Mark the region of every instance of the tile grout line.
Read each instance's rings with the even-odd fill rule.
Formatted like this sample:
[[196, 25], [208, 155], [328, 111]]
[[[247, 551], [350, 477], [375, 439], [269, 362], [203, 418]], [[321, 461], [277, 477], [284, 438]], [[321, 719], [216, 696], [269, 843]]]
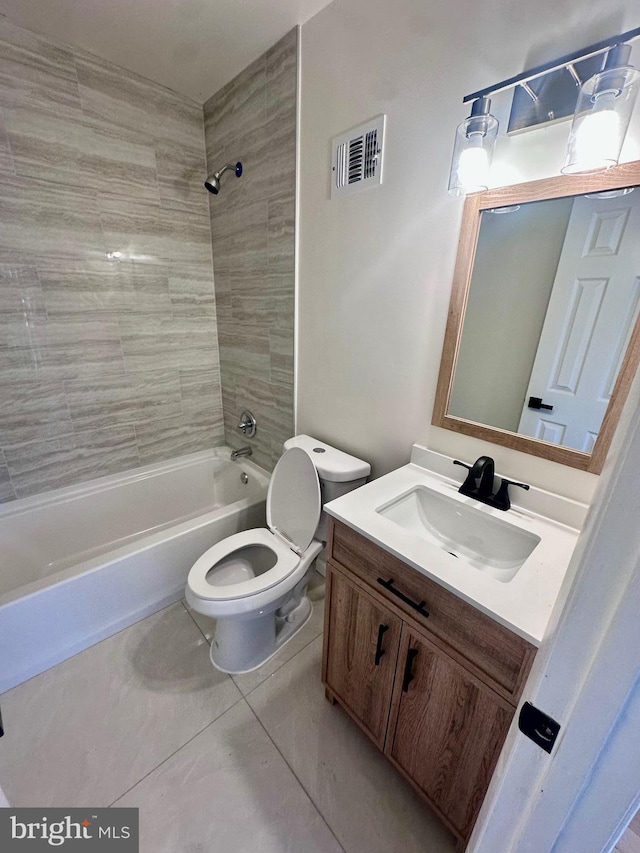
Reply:
[[[231, 679], [242, 695], [242, 699], [238, 701], [244, 701], [247, 706], [267, 737], [290, 771], [314, 807], [329, 830], [332, 836], [342, 851], [346, 853], [345, 849], [337, 837], [333, 829], [325, 817], [320, 808], [287, 760], [283, 753], [280, 750], [254, 709], [249, 702], [248, 698], [256, 689], [262, 685], [273, 675], [281, 669], [287, 664], [294, 660], [296, 656], [306, 649], [322, 635], [322, 629], [316, 636], [311, 639], [289, 659], [281, 664], [274, 672], [267, 676], [259, 684], [254, 686], [247, 694], [244, 694], [231, 675]], [[198, 624], [182, 601], [183, 606], [204, 638], [208, 641]], [[232, 707], [234, 707], [239, 703], [237, 702]], [[119, 799], [125, 794], [122, 794]]]
[[322, 628], [319, 633], [312, 638], [291, 657], [278, 666], [273, 672], [268, 675], [260, 682], [253, 687], [245, 694], [237, 683], [236, 685], [243, 694], [244, 698], [246, 698], [253, 692], [261, 686], [270, 678], [282, 669], [282, 668], [295, 659], [295, 657], [303, 651], [323, 634]]
[[291, 772], [294, 777], [322, 819], [341, 850], [345, 853], [347, 852], [337, 837], [334, 831], [318, 805], [278, 747], [256, 712], [245, 697], [245, 701], [251, 712], [273, 746]]
[[235, 708], [239, 703], [244, 702], [250, 707], [242, 694], [233, 704], [223, 711], [186, 741], [174, 750], [171, 754], [167, 756], [148, 772], [145, 774], [109, 804], [108, 808], [113, 807], [116, 803], [158, 769], [181, 750], [202, 733], [221, 718], [225, 714]]
[[[229, 674], [228, 677], [241, 695], [231, 706], [217, 716], [190, 738], [177, 748], [169, 755], [142, 777], [136, 781], [133, 785], [118, 796], [108, 807], [113, 807], [116, 802], [123, 797], [156, 770], [194, 739], [220, 718], [221, 716], [229, 711], [242, 701], [246, 701], [244, 695], [240, 689], [235, 683]], [[180, 599], [179, 603], [205, 641], [209, 645], [208, 640], [186, 605], [184, 599]], [[249, 708], [250, 706], [246, 703]]]
[[210, 647], [209, 639], [208, 639], [196, 620], [193, 616], [183, 597], [180, 599], [180, 603], [187, 614], [201, 635]]
[[[293, 655], [281, 664], [261, 681], [245, 693], [240, 686], [235, 680], [231, 674], [231, 679], [242, 694], [245, 699], [266, 681], [308, 647], [313, 642], [319, 637], [323, 635], [323, 627], [319, 632], [313, 637]], [[201, 628], [183, 599], [181, 599], [181, 603], [184, 608], [210, 647], [210, 642]]]

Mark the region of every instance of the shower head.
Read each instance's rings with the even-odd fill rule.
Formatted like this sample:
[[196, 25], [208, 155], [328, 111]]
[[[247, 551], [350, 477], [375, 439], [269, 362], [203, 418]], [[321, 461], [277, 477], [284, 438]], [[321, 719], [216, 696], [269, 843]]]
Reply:
[[208, 191], [215, 195], [219, 194], [220, 186], [220, 178], [226, 171], [231, 170], [235, 172], [236, 177], [241, 177], [243, 169], [242, 164], [239, 160], [235, 165], [228, 164], [224, 165], [221, 169], [215, 172], [205, 180], [204, 185]]

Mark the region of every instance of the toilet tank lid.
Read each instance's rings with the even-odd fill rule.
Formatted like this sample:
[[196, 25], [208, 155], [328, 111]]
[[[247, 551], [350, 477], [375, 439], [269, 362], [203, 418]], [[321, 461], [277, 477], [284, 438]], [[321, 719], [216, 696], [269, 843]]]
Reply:
[[319, 477], [324, 480], [334, 482], [346, 482], [366, 477], [370, 474], [371, 468], [369, 463], [335, 448], [306, 434], [292, 437], [284, 442], [285, 450], [295, 447], [300, 447], [308, 453], [314, 463]]

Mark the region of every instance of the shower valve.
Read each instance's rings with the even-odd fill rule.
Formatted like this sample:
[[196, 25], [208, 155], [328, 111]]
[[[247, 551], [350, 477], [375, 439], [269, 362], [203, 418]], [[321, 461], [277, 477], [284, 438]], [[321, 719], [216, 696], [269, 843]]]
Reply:
[[244, 410], [241, 414], [240, 421], [238, 425], [238, 429], [243, 432], [246, 437], [250, 438], [256, 435], [257, 427], [256, 420], [249, 410]]

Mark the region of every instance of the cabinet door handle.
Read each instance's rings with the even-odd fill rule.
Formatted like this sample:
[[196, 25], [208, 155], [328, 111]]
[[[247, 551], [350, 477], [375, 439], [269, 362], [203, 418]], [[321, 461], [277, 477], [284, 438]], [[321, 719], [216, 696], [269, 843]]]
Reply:
[[393, 586], [394, 582], [393, 577], [387, 581], [380, 577], [377, 577], [377, 582], [390, 592], [419, 613], [425, 618], [429, 618], [429, 613], [424, 606], [426, 602], [423, 600], [418, 603], [414, 601], [399, 590]]
[[378, 666], [382, 657], [385, 653], [382, 647], [382, 643], [384, 634], [388, 629], [388, 625], [381, 624], [379, 625], [375, 657], [375, 665]]
[[418, 649], [410, 648], [407, 653], [403, 678], [402, 691], [406, 693], [408, 691], [409, 685], [414, 679], [414, 675], [412, 673], [412, 669], [413, 663], [418, 654]]

